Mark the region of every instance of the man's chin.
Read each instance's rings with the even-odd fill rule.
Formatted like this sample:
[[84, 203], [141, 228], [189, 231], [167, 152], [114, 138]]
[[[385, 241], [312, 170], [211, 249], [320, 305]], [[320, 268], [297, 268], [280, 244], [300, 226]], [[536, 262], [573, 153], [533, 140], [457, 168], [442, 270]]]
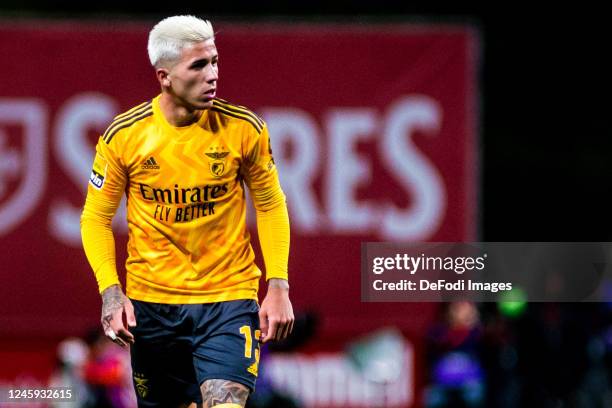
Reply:
[[213, 106], [213, 99], [209, 99], [205, 100], [200, 100], [195, 104], [196, 108], [200, 110], [209, 109]]

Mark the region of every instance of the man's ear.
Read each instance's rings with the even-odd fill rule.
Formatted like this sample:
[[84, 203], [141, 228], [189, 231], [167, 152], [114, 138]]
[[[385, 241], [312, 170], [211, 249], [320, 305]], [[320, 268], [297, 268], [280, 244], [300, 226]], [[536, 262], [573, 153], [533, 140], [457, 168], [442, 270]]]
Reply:
[[162, 87], [170, 87], [171, 83], [169, 70], [165, 68], [157, 68], [156, 71], [156, 75], [159, 82]]

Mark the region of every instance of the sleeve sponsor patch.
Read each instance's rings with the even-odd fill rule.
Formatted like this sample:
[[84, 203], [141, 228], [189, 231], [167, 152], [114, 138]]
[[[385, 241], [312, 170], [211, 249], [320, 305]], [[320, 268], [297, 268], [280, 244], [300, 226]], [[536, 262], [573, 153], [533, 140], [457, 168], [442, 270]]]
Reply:
[[89, 181], [91, 185], [95, 188], [99, 190], [103, 187], [106, 175], [107, 169], [107, 163], [105, 159], [99, 154], [97, 154], [94, 160], [93, 166]]

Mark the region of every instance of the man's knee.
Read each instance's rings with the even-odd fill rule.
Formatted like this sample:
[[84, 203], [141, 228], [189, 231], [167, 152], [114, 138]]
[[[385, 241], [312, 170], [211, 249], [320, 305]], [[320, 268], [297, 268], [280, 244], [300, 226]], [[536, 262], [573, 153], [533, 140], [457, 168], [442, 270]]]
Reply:
[[249, 393], [249, 389], [244, 385], [233, 381], [218, 379], [211, 379], [203, 382], [201, 386], [201, 390], [204, 408], [241, 408], [245, 406]]

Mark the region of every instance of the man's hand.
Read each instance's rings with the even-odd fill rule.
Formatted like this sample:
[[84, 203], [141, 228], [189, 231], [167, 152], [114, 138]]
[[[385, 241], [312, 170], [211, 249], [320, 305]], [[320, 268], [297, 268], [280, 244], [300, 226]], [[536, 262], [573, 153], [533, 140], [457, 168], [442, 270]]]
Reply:
[[263, 335], [262, 340], [264, 343], [270, 340], [283, 340], [293, 331], [294, 317], [292, 306], [288, 296], [289, 289], [289, 285], [286, 279], [271, 278], [268, 282], [268, 288], [267, 293], [263, 301], [259, 312], [260, 326]]
[[136, 321], [133, 306], [130, 301], [123, 293], [119, 285], [114, 285], [109, 287], [102, 292], [102, 310], [101, 319], [102, 325], [105, 335], [118, 345], [124, 347], [128, 344], [134, 344], [134, 337], [125, 326], [123, 316], [125, 312], [128, 327], [136, 327]]

